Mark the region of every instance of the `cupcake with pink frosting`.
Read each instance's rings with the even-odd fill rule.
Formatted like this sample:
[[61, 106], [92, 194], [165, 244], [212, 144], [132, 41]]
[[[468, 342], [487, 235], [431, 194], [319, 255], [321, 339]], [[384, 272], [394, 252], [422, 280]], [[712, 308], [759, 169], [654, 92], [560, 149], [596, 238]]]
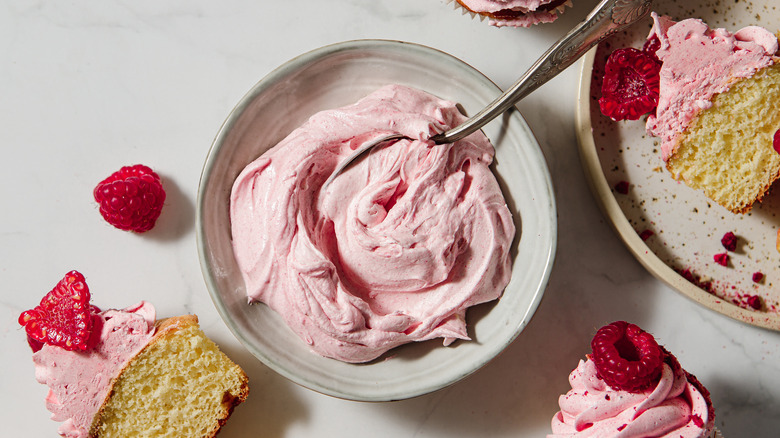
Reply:
[[656, 342], [653, 336], [633, 324], [619, 320], [600, 329], [591, 341], [592, 353], [582, 360], [569, 376], [571, 390], [559, 398], [559, 410], [552, 419], [552, 432], [547, 438], [570, 437], [648, 437], [703, 438], [720, 436], [714, 427], [714, 410], [708, 391], [694, 376], [684, 370], [674, 356]]
[[572, 0], [447, 0], [459, 9], [483, 20], [488, 19], [489, 24], [498, 27], [508, 26], [513, 27], [527, 27], [537, 24], [554, 22], [566, 8], [572, 6]]

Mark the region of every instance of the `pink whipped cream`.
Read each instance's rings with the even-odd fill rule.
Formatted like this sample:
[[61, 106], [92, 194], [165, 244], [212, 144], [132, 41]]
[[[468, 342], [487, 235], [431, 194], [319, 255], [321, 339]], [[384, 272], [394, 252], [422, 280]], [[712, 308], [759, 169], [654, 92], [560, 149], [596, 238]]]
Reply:
[[[509, 250], [516, 228], [490, 167], [495, 150], [481, 131], [453, 144], [433, 145], [427, 139], [465, 121], [453, 102], [445, 101], [418, 90], [391, 84], [347, 107], [320, 112], [243, 170], [233, 185], [230, 205], [234, 254], [245, 281], [249, 302], [262, 301], [281, 315], [289, 326], [318, 354], [348, 362], [366, 362], [401, 344], [444, 337], [445, 346], [456, 339], [468, 339], [464, 315], [468, 307], [499, 298], [511, 275]], [[335, 179], [324, 191], [320, 188], [339, 162], [365, 141], [387, 133], [400, 133], [408, 137], [376, 150]]]
[[535, 24], [554, 22], [566, 7], [572, 7], [572, 0], [456, 0], [462, 5], [471, 11], [480, 14], [490, 14], [489, 24], [496, 26], [528, 27]]
[[52, 419], [62, 423], [58, 430], [60, 435], [70, 438], [81, 438], [88, 437], [90, 428], [97, 413], [109, 394], [114, 380], [131, 359], [147, 345], [154, 333], [155, 309], [150, 303], [142, 302], [137, 305], [123, 310], [109, 310], [102, 312], [94, 317], [95, 329], [92, 336], [100, 336], [93, 349], [83, 352], [68, 351], [57, 346], [47, 345], [33, 355], [36, 380], [50, 387], [46, 400], [47, 409], [52, 412]]
[[687, 19], [676, 23], [670, 19], [653, 13], [654, 24], [649, 37], [657, 36], [662, 44], [656, 55], [663, 63], [660, 73], [660, 96], [656, 114], [649, 117], [647, 123], [647, 132], [661, 139], [662, 158], [666, 161], [674, 153], [677, 137], [687, 129], [693, 119], [699, 112], [712, 106], [711, 100], [715, 94], [725, 92], [737, 79], [750, 77], [760, 69], [773, 64], [778, 50], [778, 39], [766, 29], [754, 26], [747, 27], [733, 34], [724, 29], [711, 29], [699, 19]]
[[578, 366], [569, 376], [571, 390], [559, 398], [560, 411], [552, 418], [552, 433], [547, 438], [570, 437], [628, 438], [635, 437], [693, 438], [709, 437], [714, 427], [714, 420], [708, 399], [688, 378], [686, 373], [679, 366], [673, 367], [664, 362], [661, 378], [657, 385], [642, 392], [635, 393], [612, 389], [599, 378], [595, 365], [589, 360], [581, 360]]

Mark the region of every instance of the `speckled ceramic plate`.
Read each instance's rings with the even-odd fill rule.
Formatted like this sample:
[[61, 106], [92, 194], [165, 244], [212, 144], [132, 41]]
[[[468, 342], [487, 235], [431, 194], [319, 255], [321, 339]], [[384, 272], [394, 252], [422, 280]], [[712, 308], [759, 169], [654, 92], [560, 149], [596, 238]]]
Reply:
[[[686, 296], [709, 308], [733, 318], [758, 326], [780, 330], [780, 255], [775, 246], [777, 231], [780, 226], [780, 192], [777, 188], [748, 214], [736, 215], [710, 201], [701, 193], [672, 178], [661, 160], [659, 143], [645, 132], [645, 121], [614, 122], [600, 114], [598, 101], [604, 62], [611, 51], [619, 47], [641, 47], [652, 25], [649, 17], [644, 23], [636, 25], [628, 32], [614, 37], [588, 53], [583, 63], [577, 110], [577, 126], [581, 157], [593, 191], [607, 217], [633, 254], [650, 272]], [[678, 20], [691, 17], [701, 18], [712, 27], [725, 27], [733, 31], [754, 23], [774, 30], [780, 20], [780, 11], [768, 1], [737, 2], [705, 1], [675, 2], [656, 2], [656, 11]], [[720, 240], [726, 232], [733, 232], [738, 238], [737, 250], [729, 253], [728, 267], [714, 262], [714, 255], [726, 252]], [[757, 272], [764, 277], [759, 281], [753, 281]], [[753, 310], [757, 302], [761, 309]]]
[[456, 342], [444, 348], [440, 339], [397, 347], [375, 361], [364, 364], [350, 364], [318, 356], [288, 328], [279, 315], [262, 304], [248, 305], [243, 281], [233, 255], [230, 232], [229, 195], [234, 179], [243, 168], [318, 111], [340, 107], [354, 102], [384, 85], [394, 83], [415, 87], [461, 104], [467, 113], [475, 113], [501, 94], [501, 90], [481, 73], [450, 55], [424, 46], [394, 41], [361, 40], [326, 46], [292, 59], [258, 82], [236, 106], [217, 135], [205, 163], [199, 188], [197, 208], [197, 233], [199, 253], [205, 280], [218, 311], [238, 339], [263, 363], [297, 383], [320, 392], [342, 398], [367, 401], [399, 400], [431, 392], [458, 381], [487, 363], [515, 339], [529, 322], [541, 299], [552, 267], [557, 235], [555, 205], [549, 172], [535, 138], [518, 111], [511, 111], [483, 128], [496, 149], [494, 170], [513, 214], [518, 232], [511, 249], [514, 262], [512, 278], [499, 301], [469, 308], [467, 319], [471, 341]]

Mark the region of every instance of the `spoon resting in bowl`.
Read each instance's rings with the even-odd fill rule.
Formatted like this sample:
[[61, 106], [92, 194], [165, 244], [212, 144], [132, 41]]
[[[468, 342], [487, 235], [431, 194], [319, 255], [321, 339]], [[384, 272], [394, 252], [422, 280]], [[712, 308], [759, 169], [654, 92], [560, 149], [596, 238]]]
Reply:
[[[567, 68], [593, 47], [611, 35], [626, 28], [647, 15], [652, 8], [652, 0], [602, 0], [581, 23], [551, 47], [504, 93], [474, 116], [454, 128], [431, 137], [429, 141], [438, 144], [453, 143], [473, 133], [498, 116], [513, 107], [513, 105]], [[380, 144], [407, 137], [401, 134], [393, 133], [380, 135], [356, 148], [345, 160], [341, 161], [322, 187], [323, 190], [341, 173], [357, 159]]]

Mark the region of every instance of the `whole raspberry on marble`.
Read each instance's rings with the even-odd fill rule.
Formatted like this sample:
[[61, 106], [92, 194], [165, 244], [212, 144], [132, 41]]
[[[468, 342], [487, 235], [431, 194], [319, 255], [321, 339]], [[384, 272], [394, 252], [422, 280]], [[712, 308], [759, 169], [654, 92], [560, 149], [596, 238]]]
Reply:
[[599, 377], [612, 388], [632, 392], [642, 391], [659, 381], [665, 354], [652, 335], [644, 331], [637, 326], [623, 321], [616, 321], [598, 330], [591, 343], [592, 352], [591, 359], [596, 367]]
[[660, 72], [661, 64], [653, 54], [633, 48], [624, 48], [613, 51], [606, 63], [602, 86], [602, 96], [599, 100], [599, 104], [602, 114], [616, 121], [625, 120], [637, 120], [642, 116], [655, 110], [658, 104], [660, 84]]
[[95, 187], [93, 194], [100, 207], [100, 212], [104, 219], [115, 227], [127, 231], [144, 232], [153, 228], [161, 212], [166, 196], [159, 175], [150, 168], [144, 165], [137, 164], [132, 166], [125, 166], [102, 181]]
[[25, 327], [28, 338], [28, 342], [33, 350], [37, 351], [44, 344], [56, 345], [70, 351], [88, 349], [90, 336], [93, 326], [92, 312], [94, 308], [89, 304], [91, 297], [88, 287], [82, 274], [75, 270], [66, 274], [50, 292], [44, 296], [39, 305], [32, 309], [22, 312], [18, 319], [19, 324]]

